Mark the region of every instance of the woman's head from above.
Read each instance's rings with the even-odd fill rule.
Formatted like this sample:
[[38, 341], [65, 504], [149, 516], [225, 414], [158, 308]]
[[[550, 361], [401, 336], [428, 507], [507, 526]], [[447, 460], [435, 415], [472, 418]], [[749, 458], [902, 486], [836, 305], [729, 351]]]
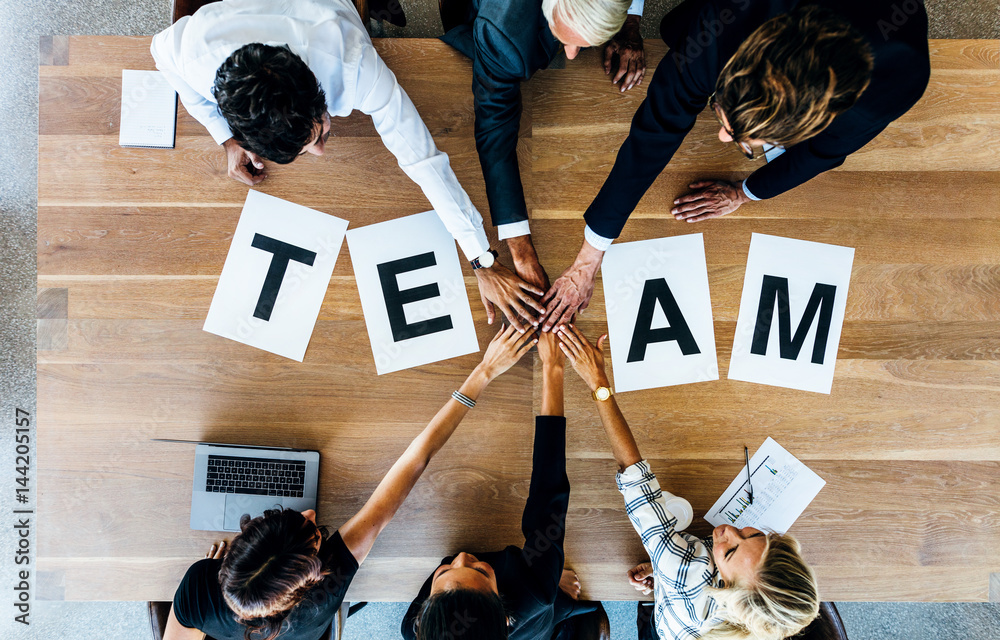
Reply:
[[505, 640], [508, 636], [508, 618], [501, 598], [498, 593], [497, 579], [492, 566], [465, 552], [457, 554], [451, 563], [439, 566], [432, 575], [430, 594], [421, 607], [416, 623], [417, 637], [421, 640], [436, 640], [466, 638], [470, 640]]
[[542, 0], [542, 10], [552, 33], [565, 47], [565, 52], [568, 59], [574, 59], [582, 48], [597, 46], [612, 39], [623, 26], [631, 0]]
[[244, 515], [241, 521], [241, 532], [231, 541], [219, 571], [219, 579], [225, 601], [239, 619], [252, 628], [261, 630], [262, 638], [273, 638], [280, 628], [280, 622], [290, 610], [302, 600], [310, 589], [321, 581], [328, 571], [317, 554], [326, 535], [325, 527], [317, 527], [314, 510], [300, 512], [290, 509], [280, 510], [274, 509], [254, 518]]
[[719, 615], [726, 621], [704, 637], [714, 640], [725, 638], [752, 638], [758, 640], [779, 640], [798, 633], [818, 615], [820, 602], [814, 574], [802, 557], [799, 543], [791, 536], [764, 532], [748, 527], [739, 530], [726, 524], [713, 529], [713, 557], [723, 583], [722, 589], [712, 589], [711, 594], [720, 606]]
[[724, 142], [742, 143], [741, 148], [767, 143], [788, 147], [815, 136], [828, 126], [836, 116], [853, 106], [869, 84], [873, 67], [873, 56], [867, 40], [847, 22], [829, 10], [808, 5], [771, 19], [752, 33], [732, 56], [719, 76], [710, 102], [720, 122], [719, 139]]

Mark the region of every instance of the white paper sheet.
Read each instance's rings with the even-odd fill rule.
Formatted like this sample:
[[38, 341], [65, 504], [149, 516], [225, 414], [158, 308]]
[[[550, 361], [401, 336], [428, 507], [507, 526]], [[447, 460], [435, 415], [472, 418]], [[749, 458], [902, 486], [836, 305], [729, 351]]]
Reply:
[[[601, 267], [605, 295], [615, 391], [621, 392], [719, 379], [703, 234], [699, 233], [611, 245]], [[655, 293], [659, 295], [652, 307], [653, 315], [644, 322], [640, 314], [645, 291], [647, 310]], [[644, 334], [646, 329], [660, 330], [671, 328], [672, 334], [656, 336], [650, 335], [636, 343], [637, 333]], [[666, 314], [663, 302], [669, 305], [671, 297], [677, 307], [673, 310], [679, 326], [672, 326]], [[647, 339], [674, 338], [645, 343]], [[678, 340], [683, 335], [690, 336], [691, 340]]]
[[[351, 230], [346, 234], [377, 371], [380, 375], [480, 351], [455, 242], [434, 211], [430, 211]], [[396, 301], [387, 303], [384, 286], [388, 286]]]
[[713, 526], [728, 524], [738, 528], [748, 527], [785, 534], [825, 484], [825, 481], [768, 436], [766, 441], [750, 459], [750, 483], [753, 494], [752, 505], [749, 499], [746, 465], [704, 517]]
[[[301, 362], [304, 357], [340, 251], [348, 224], [345, 220], [252, 190], [248, 194], [203, 329], [211, 333]], [[289, 260], [269, 316], [266, 320], [255, 315], [275, 253], [252, 246], [259, 235], [315, 253], [312, 266], [293, 260]]]
[[[842, 327], [844, 320], [854, 252], [851, 248], [753, 233], [751, 242], [728, 376], [731, 379], [828, 394], [831, 390]], [[776, 303], [783, 295], [787, 286], [787, 310]], [[762, 296], [765, 285], [778, 286], [769, 296]], [[806, 327], [806, 310], [814, 311]]]
[[160, 71], [122, 70], [122, 90], [119, 144], [124, 147], [173, 148], [175, 144], [176, 114], [177, 94]]

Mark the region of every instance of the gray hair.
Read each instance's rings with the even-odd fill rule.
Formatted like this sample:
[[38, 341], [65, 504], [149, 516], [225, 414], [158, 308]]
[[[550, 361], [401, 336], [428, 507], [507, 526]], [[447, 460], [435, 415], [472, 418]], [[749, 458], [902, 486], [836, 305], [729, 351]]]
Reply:
[[591, 46], [597, 46], [612, 39], [621, 28], [625, 21], [630, 0], [543, 0], [542, 4], [543, 14], [551, 26], [556, 15], [564, 25], [577, 33]]

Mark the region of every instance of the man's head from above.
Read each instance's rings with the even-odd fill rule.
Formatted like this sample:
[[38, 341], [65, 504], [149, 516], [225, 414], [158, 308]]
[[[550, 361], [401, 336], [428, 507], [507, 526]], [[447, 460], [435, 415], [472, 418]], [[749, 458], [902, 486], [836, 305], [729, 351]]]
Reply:
[[232, 540], [220, 567], [219, 577], [224, 599], [230, 608], [244, 624], [259, 628], [265, 638], [280, 627], [281, 621], [329, 571], [317, 553], [327, 535], [325, 527], [317, 527], [314, 510], [300, 512], [290, 509], [274, 509], [254, 518], [244, 515], [241, 520], [241, 533]]
[[610, 40], [618, 33], [625, 21], [630, 0], [543, 0], [542, 9], [552, 34], [564, 45], [567, 58], [572, 60], [582, 48], [599, 45]]
[[836, 116], [853, 106], [869, 84], [873, 67], [873, 58], [869, 44], [857, 30], [831, 11], [814, 6], [806, 6], [771, 19], [753, 32], [730, 59], [717, 80], [714, 99], [722, 125], [718, 136], [725, 142], [734, 141], [752, 144], [768, 143], [788, 147], [815, 136], [828, 126]]
[[461, 638], [480, 640], [505, 640], [508, 636], [508, 619], [502, 599], [499, 595], [496, 575], [491, 565], [470, 554], [462, 552], [455, 556], [450, 564], [444, 564], [438, 567], [432, 576], [429, 596], [424, 602], [417, 616], [416, 633], [418, 640], [439, 640]]
[[723, 583], [723, 588], [712, 588], [709, 593], [720, 605], [720, 616], [725, 622], [705, 636], [709, 640], [752, 638], [760, 640], [778, 640], [799, 633], [818, 615], [820, 601], [815, 575], [802, 557], [800, 545], [792, 536], [769, 533], [749, 527], [740, 529], [727, 525], [714, 528], [712, 556]]
[[213, 93], [237, 143], [245, 149], [278, 164], [289, 164], [304, 151], [321, 155], [330, 127], [325, 95], [315, 76], [303, 60], [286, 47], [252, 43], [238, 49], [221, 65], [216, 74]]

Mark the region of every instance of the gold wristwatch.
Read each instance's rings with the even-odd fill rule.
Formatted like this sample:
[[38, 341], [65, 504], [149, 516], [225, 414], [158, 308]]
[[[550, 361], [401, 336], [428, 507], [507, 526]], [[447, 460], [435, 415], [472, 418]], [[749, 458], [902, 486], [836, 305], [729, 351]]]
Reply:
[[594, 390], [592, 393], [594, 400], [599, 401], [605, 401], [612, 397], [613, 393], [611, 388], [602, 386]]

